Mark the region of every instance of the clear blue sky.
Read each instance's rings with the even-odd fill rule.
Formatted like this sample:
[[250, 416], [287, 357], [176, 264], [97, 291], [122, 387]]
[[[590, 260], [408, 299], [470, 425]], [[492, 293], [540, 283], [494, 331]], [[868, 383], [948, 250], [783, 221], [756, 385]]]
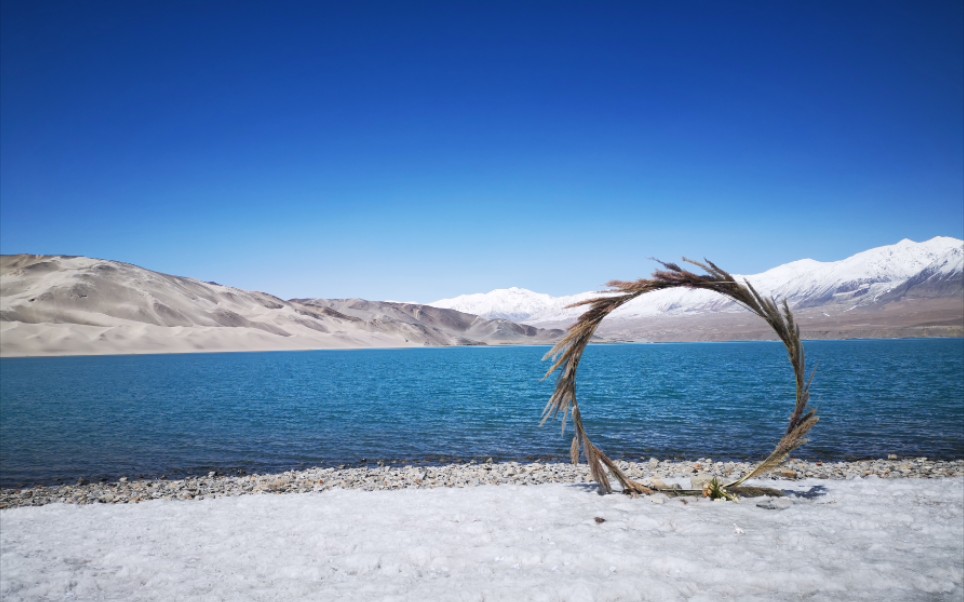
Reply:
[[128, 261], [155, 270], [293, 297], [353, 297], [423, 301], [512, 285], [561, 295], [599, 288], [608, 280], [646, 276], [654, 266], [647, 258], [707, 257], [735, 273], [753, 273], [802, 257], [833, 261], [874, 246], [964, 233], [964, 6], [960, 0], [729, 2], [344, 2], [71, 2], [2, 0], [0, 109], [0, 252], [75, 255]]

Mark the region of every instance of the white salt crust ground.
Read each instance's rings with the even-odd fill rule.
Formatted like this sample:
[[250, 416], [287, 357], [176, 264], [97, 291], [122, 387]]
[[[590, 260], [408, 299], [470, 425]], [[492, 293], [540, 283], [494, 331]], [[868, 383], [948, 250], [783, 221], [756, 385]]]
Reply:
[[0, 598], [5, 600], [719, 600], [964, 600], [964, 479], [869, 479], [764, 481], [755, 483], [800, 492], [823, 486], [825, 493], [813, 497], [757, 498], [734, 503], [663, 497], [598, 496], [592, 486], [556, 484], [369, 491], [336, 489], [317, 493], [250, 495], [191, 501], [155, 500], [139, 504], [20, 507], [0, 511]]

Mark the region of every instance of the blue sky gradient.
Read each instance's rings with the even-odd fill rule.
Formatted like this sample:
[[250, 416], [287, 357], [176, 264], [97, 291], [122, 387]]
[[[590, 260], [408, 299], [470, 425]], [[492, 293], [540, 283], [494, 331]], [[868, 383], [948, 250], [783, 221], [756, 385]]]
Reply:
[[513, 285], [558, 295], [600, 288], [608, 279], [644, 277], [655, 267], [649, 258], [707, 257], [734, 273], [753, 273], [802, 257], [833, 261], [874, 246], [964, 234], [964, 8], [960, 1], [896, 2], [233, 2], [45, 2], [3, 0], [0, 28], [0, 250], [4, 253], [76, 254], [131, 262], [152, 269], [292, 297], [348, 297], [424, 301]]

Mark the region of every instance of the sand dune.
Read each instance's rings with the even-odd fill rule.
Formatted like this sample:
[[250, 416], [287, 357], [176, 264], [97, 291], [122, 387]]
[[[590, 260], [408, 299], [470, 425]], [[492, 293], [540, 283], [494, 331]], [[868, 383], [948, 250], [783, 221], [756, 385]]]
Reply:
[[88, 258], [17, 255], [0, 257], [0, 356], [22, 356], [288, 350], [526, 343], [546, 343], [558, 338], [561, 332], [520, 326], [501, 320], [488, 320], [459, 312], [410, 304], [316, 300], [286, 301], [263, 292], [252, 292], [198, 280], [162, 274], [129, 264]]

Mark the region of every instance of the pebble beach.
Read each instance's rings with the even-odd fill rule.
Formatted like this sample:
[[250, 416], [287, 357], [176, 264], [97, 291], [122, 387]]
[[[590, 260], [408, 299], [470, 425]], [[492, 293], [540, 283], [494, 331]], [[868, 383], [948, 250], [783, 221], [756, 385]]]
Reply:
[[[114, 504], [137, 503], [153, 500], [199, 500], [255, 494], [305, 493], [339, 489], [374, 491], [378, 490], [456, 488], [498, 485], [592, 484], [587, 466], [564, 463], [515, 463], [474, 462], [436, 466], [374, 466], [343, 468], [317, 468], [273, 474], [226, 476], [213, 473], [203, 476], [179, 479], [120, 479], [116, 481], [0, 490], [0, 509], [56, 503], [79, 504]], [[765, 476], [770, 479], [792, 481], [801, 479], [910, 478], [943, 478], [964, 476], [964, 460], [940, 461], [918, 458], [914, 459], [885, 459], [848, 462], [814, 462], [791, 460]], [[754, 465], [746, 462], [722, 462], [705, 459], [690, 461], [663, 461], [652, 459], [645, 462], [620, 462], [620, 466], [630, 477], [644, 482], [667, 479], [702, 482], [711, 477], [734, 479], [750, 471]]]

